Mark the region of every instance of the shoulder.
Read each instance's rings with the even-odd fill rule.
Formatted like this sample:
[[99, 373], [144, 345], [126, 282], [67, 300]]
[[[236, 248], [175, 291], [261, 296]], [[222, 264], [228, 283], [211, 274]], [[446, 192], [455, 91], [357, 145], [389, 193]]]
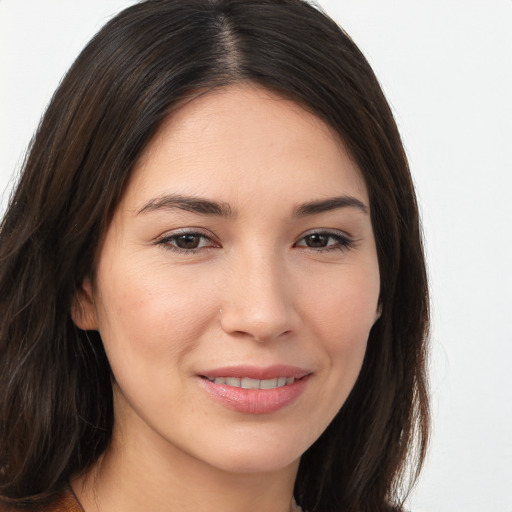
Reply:
[[29, 508], [21, 508], [0, 504], [0, 512], [84, 512], [83, 509], [70, 489], [66, 489], [48, 504]]

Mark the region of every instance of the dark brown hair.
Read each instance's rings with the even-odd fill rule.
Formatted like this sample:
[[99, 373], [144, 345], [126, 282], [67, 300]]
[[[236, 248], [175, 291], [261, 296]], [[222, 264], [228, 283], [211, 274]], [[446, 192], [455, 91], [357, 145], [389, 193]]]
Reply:
[[295, 488], [296, 499], [308, 512], [402, 510], [403, 499], [424, 458], [428, 436], [428, 406], [425, 369], [428, 304], [426, 276], [416, 200], [404, 150], [390, 109], [367, 61], [347, 35], [326, 15], [302, 0], [149, 0], [128, 8], [111, 21], [92, 39], [73, 65], [56, 92], [35, 135], [18, 184], [12, 196], [0, 232], [0, 494], [2, 501], [19, 506], [46, 502], [65, 485], [71, 475], [91, 466], [108, 446], [112, 432], [113, 416], [110, 368], [98, 333], [81, 331], [71, 322], [71, 303], [85, 276], [94, 276], [95, 256], [106, 228], [137, 159], [164, 120], [192, 92], [243, 82], [251, 82], [296, 101], [334, 127], [357, 162], [368, 188], [381, 277], [381, 317], [372, 329], [361, 373], [345, 405], [317, 442], [302, 457]]

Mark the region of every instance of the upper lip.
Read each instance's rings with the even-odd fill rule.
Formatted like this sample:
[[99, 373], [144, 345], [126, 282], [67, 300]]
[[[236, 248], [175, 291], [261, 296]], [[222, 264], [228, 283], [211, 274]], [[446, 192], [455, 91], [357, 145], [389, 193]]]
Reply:
[[260, 367], [247, 365], [231, 366], [216, 368], [202, 372], [198, 375], [208, 378], [227, 377], [241, 378], [245, 377], [260, 380], [272, 379], [282, 377], [299, 379], [312, 373], [311, 370], [289, 365], [283, 365], [279, 364], [265, 367]]

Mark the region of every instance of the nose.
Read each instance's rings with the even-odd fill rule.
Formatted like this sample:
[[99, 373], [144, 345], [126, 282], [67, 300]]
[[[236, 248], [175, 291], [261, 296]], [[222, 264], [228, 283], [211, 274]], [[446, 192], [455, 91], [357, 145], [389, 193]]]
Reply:
[[300, 316], [295, 306], [293, 285], [287, 274], [284, 262], [274, 255], [264, 254], [253, 254], [240, 257], [235, 264], [230, 267], [225, 285], [220, 312], [220, 324], [226, 334], [253, 339], [260, 342], [268, 342], [294, 333], [300, 325]]

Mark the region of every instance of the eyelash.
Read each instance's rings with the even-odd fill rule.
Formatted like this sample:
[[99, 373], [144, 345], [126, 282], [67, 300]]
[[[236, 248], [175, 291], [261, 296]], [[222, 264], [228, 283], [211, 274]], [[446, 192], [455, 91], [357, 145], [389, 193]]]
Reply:
[[[294, 245], [294, 247], [304, 247], [312, 251], [317, 252], [344, 251], [352, 249], [355, 245], [355, 241], [346, 235], [336, 231], [327, 231], [312, 231], [302, 236]], [[323, 237], [327, 239], [334, 239], [336, 243], [334, 244], [316, 248], [303, 245], [298, 245], [298, 242], [302, 241], [310, 237], [315, 237]]]
[[[163, 245], [168, 250], [181, 254], [193, 254], [201, 250], [219, 247], [221, 246], [214, 242], [211, 237], [201, 232], [189, 231], [184, 230], [161, 238], [156, 241], [157, 245]], [[173, 244], [173, 242], [176, 243], [179, 239], [185, 237], [196, 238], [209, 241], [208, 245], [204, 247], [198, 247], [186, 249]]]
[[[317, 253], [336, 251], [346, 251], [352, 249], [355, 245], [355, 241], [346, 235], [336, 231], [327, 231], [312, 231], [302, 236], [298, 241], [293, 244], [293, 247], [303, 247]], [[201, 250], [210, 249], [220, 247], [220, 245], [213, 241], [211, 237], [201, 232], [189, 231], [182, 231], [161, 238], [156, 241], [156, 245], [162, 245], [168, 250], [181, 254], [194, 254]], [[187, 237], [209, 241], [207, 245], [203, 247], [183, 248], [174, 244], [181, 238]], [[335, 240], [334, 244], [323, 246], [325, 247], [309, 247], [306, 245], [299, 245], [299, 242], [306, 240], [309, 237], [316, 237], [324, 237], [328, 241], [331, 239]], [[202, 243], [199, 240], [199, 245]]]

